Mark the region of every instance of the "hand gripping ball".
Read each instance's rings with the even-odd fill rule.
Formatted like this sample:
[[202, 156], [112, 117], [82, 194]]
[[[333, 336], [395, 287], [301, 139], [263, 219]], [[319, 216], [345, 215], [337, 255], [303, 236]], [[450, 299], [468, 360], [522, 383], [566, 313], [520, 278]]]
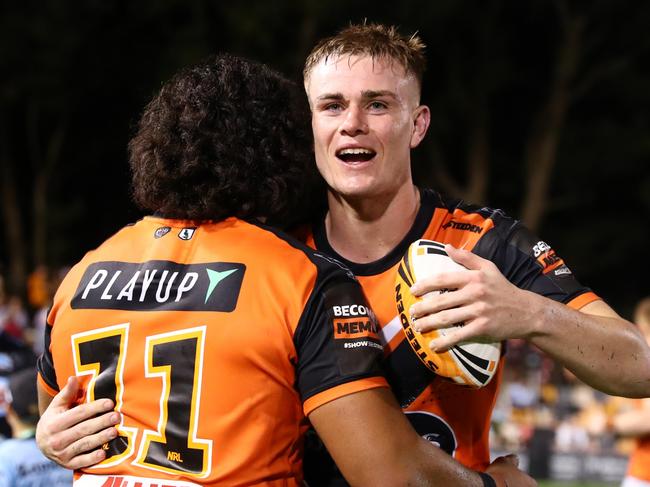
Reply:
[[496, 373], [501, 351], [501, 343], [488, 343], [468, 342], [453, 347], [446, 352], [438, 353], [432, 351], [429, 346], [431, 340], [445, 335], [457, 327], [461, 327], [464, 323], [458, 323], [451, 327], [420, 333], [414, 329], [409, 310], [412, 305], [430, 295], [453, 291], [448, 289], [434, 291], [421, 298], [416, 297], [410, 292], [410, 288], [416, 280], [439, 273], [465, 269], [461, 265], [453, 261], [445, 252], [443, 244], [429, 240], [417, 240], [410, 245], [399, 265], [396, 280], [396, 300], [397, 308], [406, 337], [415, 353], [428, 368], [438, 375], [449, 379], [461, 385], [477, 388], [481, 388], [488, 384]]

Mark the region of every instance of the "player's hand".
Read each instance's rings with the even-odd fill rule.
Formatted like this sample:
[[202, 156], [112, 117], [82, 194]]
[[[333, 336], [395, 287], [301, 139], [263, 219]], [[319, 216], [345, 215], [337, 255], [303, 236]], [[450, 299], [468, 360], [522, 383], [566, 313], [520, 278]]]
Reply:
[[496, 459], [487, 467], [486, 472], [493, 477], [498, 487], [536, 487], [537, 483], [534, 479], [518, 468], [519, 461], [516, 455], [511, 454], [509, 455], [500, 457]]
[[[433, 340], [430, 346], [436, 352], [444, 351], [461, 342], [476, 341], [488, 343], [501, 341], [510, 338], [523, 338], [528, 336], [534, 325], [540, 303], [538, 298], [535, 294], [519, 289], [504, 277], [495, 264], [468, 251], [446, 245], [445, 249], [451, 259], [467, 268], [459, 271], [441, 272], [419, 280], [411, 288], [413, 295], [425, 297], [411, 308], [411, 314], [415, 318], [414, 327], [423, 332], [450, 327], [462, 321], [464, 326], [453, 330], [445, 336]], [[454, 289], [453, 291], [425, 296], [427, 293], [442, 289]]]
[[100, 446], [117, 436], [117, 429], [113, 426], [119, 423], [120, 419], [119, 413], [113, 411], [113, 402], [108, 399], [101, 399], [88, 403], [81, 404], [71, 408], [79, 392], [79, 383], [76, 377], [70, 377], [66, 385], [53, 399], [41, 417], [37, 426], [36, 435], [37, 445], [46, 456], [63, 467], [75, 469], [95, 464], [105, 459], [105, 452]]

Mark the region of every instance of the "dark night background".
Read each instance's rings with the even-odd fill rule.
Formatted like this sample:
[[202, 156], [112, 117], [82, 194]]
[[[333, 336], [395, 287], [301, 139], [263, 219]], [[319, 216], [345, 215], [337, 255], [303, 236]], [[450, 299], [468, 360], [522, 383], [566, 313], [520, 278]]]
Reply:
[[27, 2], [2, 2], [0, 23], [0, 187], [2, 202], [0, 248], [0, 269], [10, 290], [22, 292], [25, 276], [40, 263], [55, 267], [71, 264], [125, 224], [142, 216], [129, 202], [126, 145], [133, 126], [147, 100], [173, 72], [214, 52], [226, 51], [262, 61], [299, 80], [303, 59], [317, 40], [351, 22], [376, 21], [398, 25], [403, 33], [418, 32], [428, 46], [428, 70], [425, 76], [423, 101], [431, 106], [434, 118], [427, 139], [414, 155], [414, 170], [418, 183], [501, 208], [525, 221], [566, 260], [582, 282], [592, 287], [627, 319], [637, 299], [649, 294], [646, 257], [650, 243], [650, 3], [642, 1], [472, 1], [466, 0], [345, 2], [337, 0], [222, 2], [202, 0], [132, 2], [109, 0]]

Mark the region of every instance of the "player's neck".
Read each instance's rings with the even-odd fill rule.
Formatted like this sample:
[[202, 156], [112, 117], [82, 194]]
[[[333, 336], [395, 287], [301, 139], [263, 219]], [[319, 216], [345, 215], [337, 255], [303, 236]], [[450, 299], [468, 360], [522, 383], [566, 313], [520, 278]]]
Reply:
[[329, 243], [336, 252], [347, 260], [358, 263], [368, 263], [380, 259], [389, 253], [404, 237], [412, 226], [420, 206], [420, 195], [418, 190], [413, 184], [402, 186], [396, 193], [366, 198], [349, 199], [330, 193], [328, 195], [329, 210], [325, 222], [325, 226]]

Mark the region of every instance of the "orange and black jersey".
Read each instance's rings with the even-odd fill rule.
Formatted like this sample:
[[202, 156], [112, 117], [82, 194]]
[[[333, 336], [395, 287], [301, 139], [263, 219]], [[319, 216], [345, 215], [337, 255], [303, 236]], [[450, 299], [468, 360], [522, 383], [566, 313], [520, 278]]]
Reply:
[[76, 485], [160, 484], [169, 485], [300, 485], [302, 481], [302, 448], [308, 413], [326, 402], [357, 391], [387, 385], [378, 368], [382, 352], [377, 325], [354, 276], [339, 263], [270, 228], [232, 218], [221, 222], [195, 226], [187, 222], [148, 217], [121, 230], [71, 269], [56, 295], [46, 331], [46, 351], [39, 361], [39, 382], [52, 395], [74, 374], [82, 379], [86, 401], [104, 397], [112, 398], [123, 417], [118, 437], [106, 445], [107, 459], [99, 465], [76, 472]]
[[506, 278], [515, 285], [576, 308], [599, 298], [579, 283], [564, 262], [548, 245], [531, 234], [520, 222], [508, 217], [500, 210], [470, 206], [458, 200], [446, 200], [433, 190], [421, 190], [421, 205], [411, 229], [402, 241], [385, 257], [372, 263], [362, 264], [351, 262], [336, 253], [327, 241], [324, 222], [318, 222], [312, 229], [312, 234], [303, 238], [307, 244], [341, 261], [355, 273], [361, 284], [382, 328], [381, 336], [385, 347], [385, 361], [387, 377], [392, 389], [405, 412], [418, 432], [451, 454], [463, 464], [473, 469], [484, 469], [489, 463], [488, 438], [491, 414], [501, 380], [501, 370], [486, 388], [472, 389], [461, 387], [431, 373], [416, 356], [405, 338], [395, 304], [395, 278], [398, 264], [411, 242], [420, 239], [433, 240], [469, 250], [478, 255], [495, 263]]

